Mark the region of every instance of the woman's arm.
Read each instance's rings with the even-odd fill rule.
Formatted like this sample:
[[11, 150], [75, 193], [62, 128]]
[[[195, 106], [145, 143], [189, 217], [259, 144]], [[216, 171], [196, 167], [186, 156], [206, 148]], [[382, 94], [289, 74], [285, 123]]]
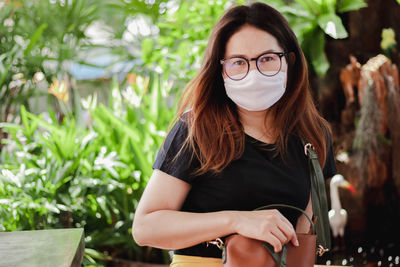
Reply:
[[[299, 217], [299, 218], [296, 225], [296, 232], [299, 233], [308, 233], [310, 229], [311, 226], [310, 223], [307, 218], [303, 215]], [[307, 215], [311, 218], [312, 218], [313, 214], [311, 196], [311, 192], [310, 194], [309, 201], [308, 203], [305, 211]]]
[[252, 211], [225, 211], [206, 213], [197, 213], [183, 212], [179, 211], [191, 187], [190, 185], [183, 181], [158, 170], [155, 170], [144, 192], [136, 211], [133, 226], [133, 237], [138, 244], [166, 249], [178, 249], [188, 247], [210, 240], [233, 233], [238, 233], [250, 237], [266, 241], [273, 245], [276, 251], [280, 251], [283, 244], [291, 241], [296, 245], [297, 239], [294, 229], [288, 220], [276, 210]]

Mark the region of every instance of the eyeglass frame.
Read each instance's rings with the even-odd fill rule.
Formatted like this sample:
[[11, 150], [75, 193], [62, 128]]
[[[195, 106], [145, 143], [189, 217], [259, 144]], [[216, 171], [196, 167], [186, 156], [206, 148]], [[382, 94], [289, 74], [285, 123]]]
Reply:
[[[243, 78], [238, 79], [234, 79], [229, 76], [226, 72], [226, 68], [224, 71], [228, 78], [235, 81], [239, 81], [242, 80], [247, 77], [248, 74], [250, 70], [250, 61], [255, 61], [257, 70], [263, 75], [268, 77], [272, 77], [276, 75], [281, 71], [282, 65], [282, 57], [287, 55], [290, 53], [288, 52], [265, 52], [254, 58], [251, 58], [249, 59], [242, 56], [233, 56], [228, 58], [224, 58], [220, 60], [220, 64], [223, 65], [225, 64], [225, 61], [234, 58], [239, 58], [244, 59], [247, 63], [247, 71]], [[258, 59], [267, 54], [274, 54], [278, 56], [280, 61], [280, 65], [279, 69], [276, 73], [272, 75], [268, 75], [261, 72], [257, 63]]]

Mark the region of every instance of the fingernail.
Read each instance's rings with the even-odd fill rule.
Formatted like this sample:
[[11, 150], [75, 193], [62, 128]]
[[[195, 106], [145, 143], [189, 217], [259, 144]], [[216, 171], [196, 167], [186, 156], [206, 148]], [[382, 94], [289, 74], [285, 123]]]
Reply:
[[295, 246], [299, 246], [299, 243], [297, 239], [295, 241]]

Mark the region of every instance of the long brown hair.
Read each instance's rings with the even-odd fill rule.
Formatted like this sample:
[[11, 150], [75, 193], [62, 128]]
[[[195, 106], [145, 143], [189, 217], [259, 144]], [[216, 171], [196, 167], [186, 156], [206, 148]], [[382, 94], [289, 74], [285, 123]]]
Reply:
[[186, 144], [190, 147], [200, 162], [201, 167], [195, 173], [202, 174], [208, 171], [219, 173], [232, 161], [239, 158], [243, 154], [245, 137], [243, 127], [239, 120], [239, 116], [235, 105], [228, 97], [225, 91], [220, 60], [224, 57], [226, 44], [230, 37], [244, 25], [250, 25], [265, 31], [273, 35], [284, 50], [290, 52], [291, 56], [286, 57], [288, 64], [288, 74], [286, 91], [281, 99], [270, 108], [278, 135], [275, 146], [278, 153], [284, 157], [287, 147], [289, 135], [295, 135], [313, 144], [318, 154], [320, 163], [324, 165], [326, 157], [326, 137], [330, 132], [329, 125], [319, 114], [313, 102], [309, 86], [307, 66], [305, 59], [296, 37], [284, 17], [272, 7], [262, 3], [254, 3], [248, 6], [239, 6], [231, 8], [226, 12], [215, 26], [206, 50], [202, 66], [198, 74], [186, 87], [179, 102], [179, 110], [175, 119], [180, 118], [185, 111], [189, 110], [187, 118], [188, 122], [188, 135]]

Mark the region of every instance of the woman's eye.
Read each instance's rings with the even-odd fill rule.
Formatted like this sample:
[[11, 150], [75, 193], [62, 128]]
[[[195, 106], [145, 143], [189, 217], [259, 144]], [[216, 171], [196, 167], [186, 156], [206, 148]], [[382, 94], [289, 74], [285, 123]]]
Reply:
[[241, 65], [245, 64], [243, 60], [234, 60], [232, 64], [237, 66], [241, 66]]
[[269, 56], [265, 56], [261, 58], [260, 59], [261, 62], [267, 62], [272, 61], [275, 59], [273, 57]]

